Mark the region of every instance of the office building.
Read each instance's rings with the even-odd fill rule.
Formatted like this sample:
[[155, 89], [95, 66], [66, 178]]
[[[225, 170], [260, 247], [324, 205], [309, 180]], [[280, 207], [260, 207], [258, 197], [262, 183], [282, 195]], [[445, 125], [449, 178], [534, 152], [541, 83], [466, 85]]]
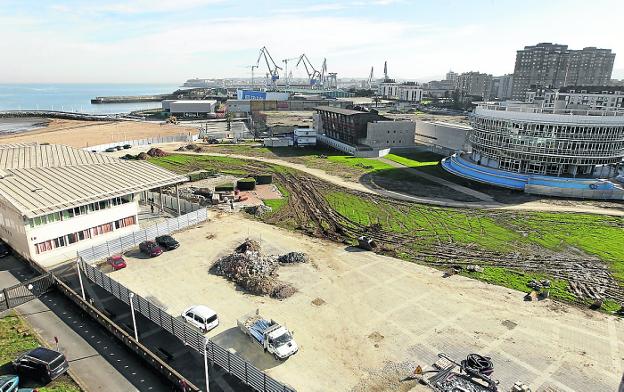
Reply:
[[526, 46], [521, 50], [517, 51], [514, 73], [512, 99], [522, 101], [526, 99], [526, 93], [536, 87], [559, 88], [569, 86], [598, 85], [608, 85], [611, 77], [615, 55], [610, 49], [602, 49], [594, 47], [587, 47], [581, 50], [571, 50], [565, 45], [546, 43], [540, 43], [534, 46]]
[[512, 87], [513, 79], [513, 75], [509, 74], [501, 76], [496, 76], [492, 78], [492, 82], [491, 89], [490, 98], [499, 100], [503, 101], [511, 99]]
[[124, 161], [98, 153], [89, 152], [62, 145], [33, 144], [0, 145], [0, 238], [11, 246], [15, 252], [42, 265], [51, 265], [75, 256], [77, 251], [139, 229], [138, 202], [144, 191], [177, 184], [188, 179], [144, 161]]
[[527, 102], [543, 108], [562, 110], [570, 109], [596, 111], [607, 110], [615, 110], [624, 111], [624, 87], [614, 86], [578, 86], [574, 87], [564, 87], [558, 90], [545, 88], [532, 90], [527, 93]]
[[415, 123], [411, 121], [395, 121], [380, 115], [374, 110], [368, 111], [338, 108], [327, 106], [316, 107], [317, 112], [314, 116], [314, 127], [317, 132], [317, 141], [324, 143], [347, 153], [360, 156], [378, 156], [388, 152], [381, 151], [393, 148], [413, 146], [414, 142]]
[[468, 134], [471, 152], [463, 151], [443, 160], [442, 165], [449, 172], [468, 179], [507, 188], [521, 190], [530, 193], [567, 197], [598, 199], [613, 199], [624, 200], [624, 184], [617, 180], [624, 153], [624, 112], [611, 109], [593, 113], [583, 110], [563, 110], [539, 108], [532, 105], [507, 103], [498, 105], [484, 104], [476, 107], [471, 118], [472, 129]]
[[398, 83], [393, 81], [386, 81], [379, 84], [378, 94], [383, 98], [416, 103], [421, 101], [423, 94], [423, 90], [420, 86], [413, 82]]

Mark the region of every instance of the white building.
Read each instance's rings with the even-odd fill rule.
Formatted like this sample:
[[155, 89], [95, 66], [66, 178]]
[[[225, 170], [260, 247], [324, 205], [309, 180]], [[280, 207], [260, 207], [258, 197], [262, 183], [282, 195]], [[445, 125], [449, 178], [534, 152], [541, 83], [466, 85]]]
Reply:
[[231, 99], [227, 100], [227, 111], [230, 113], [244, 113], [246, 114], [251, 113], [251, 105], [250, 100], [238, 100]]
[[378, 93], [384, 98], [410, 102], [419, 102], [422, 100], [423, 92], [422, 88], [414, 83], [383, 82], [379, 85], [379, 89]]
[[75, 256], [77, 251], [139, 229], [138, 214], [139, 209], [138, 202], [144, 191], [185, 181], [187, 178], [143, 161], [124, 161], [98, 153], [89, 152], [62, 145], [43, 145], [33, 144], [0, 145], [0, 238], [11, 246], [15, 252], [44, 266], [50, 266]]
[[527, 98], [527, 102], [534, 104], [542, 108], [561, 110], [624, 110], [624, 88], [615, 86], [577, 86], [575, 87], [566, 87], [559, 89], [538, 89], [526, 92]]
[[205, 117], [214, 113], [217, 102], [216, 100], [165, 100], [161, 102], [163, 110], [169, 112], [173, 115], [183, 117]]

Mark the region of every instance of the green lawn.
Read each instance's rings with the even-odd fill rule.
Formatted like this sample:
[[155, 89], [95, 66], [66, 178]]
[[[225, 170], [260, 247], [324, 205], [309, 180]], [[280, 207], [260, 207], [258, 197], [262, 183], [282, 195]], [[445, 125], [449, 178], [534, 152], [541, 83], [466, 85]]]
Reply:
[[408, 167], [414, 167], [433, 166], [437, 165], [442, 157], [440, 155], [427, 152], [421, 153], [413, 153], [393, 154], [389, 154], [384, 157], [385, 158], [393, 161]]
[[248, 165], [248, 161], [240, 159], [229, 157], [193, 155], [177, 154], [164, 157], [154, 157], [149, 159], [149, 162], [170, 170], [183, 174], [198, 170], [204, 170], [235, 175], [245, 175], [249, 172], [243, 169]]
[[327, 160], [332, 163], [342, 165], [358, 168], [362, 169], [365, 172], [372, 172], [380, 170], [394, 169], [392, 166], [384, 162], [375, 159], [365, 158], [357, 158], [352, 156], [346, 155], [336, 155], [334, 156], [328, 156]]
[[[14, 359], [17, 355], [41, 345], [28, 326], [16, 315], [11, 314], [0, 319], [0, 365], [6, 364]], [[37, 388], [38, 391], [45, 392], [80, 392], [81, 390], [71, 379], [69, 376], [65, 375], [54, 381], [47, 386], [42, 388]]]
[[577, 297], [569, 291], [567, 281], [553, 278], [543, 274], [530, 272], [523, 272], [497, 267], [489, 267], [485, 266], [483, 272], [464, 272], [463, 274], [470, 277], [476, 278], [483, 281], [528, 293], [533, 290], [526, 285], [532, 279], [539, 281], [543, 279], [548, 279], [551, 283], [550, 295], [555, 298], [571, 302], [577, 301]]

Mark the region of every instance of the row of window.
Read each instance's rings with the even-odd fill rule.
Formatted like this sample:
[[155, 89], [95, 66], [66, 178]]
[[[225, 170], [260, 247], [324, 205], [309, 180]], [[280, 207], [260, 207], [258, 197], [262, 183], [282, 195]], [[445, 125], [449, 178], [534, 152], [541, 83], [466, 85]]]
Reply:
[[43, 253], [58, 248], [67, 246], [77, 242], [92, 238], [125, 227], [133, 225], [137, 223], [135, 216], [130, 216], [116, 221], [100, 225], [87, 229], [62, 236], [35, 244], [35, 249], [37, 254]]
[[135, 195], [131, 194], [122, 197], [118, 197], [68, 209], [50, 214], [29, 219], [29, 223], [30, 227], [35, 227], [58, 221], [62, 221], [70, 219], [74, 217], [109, 208], [133, 201]]

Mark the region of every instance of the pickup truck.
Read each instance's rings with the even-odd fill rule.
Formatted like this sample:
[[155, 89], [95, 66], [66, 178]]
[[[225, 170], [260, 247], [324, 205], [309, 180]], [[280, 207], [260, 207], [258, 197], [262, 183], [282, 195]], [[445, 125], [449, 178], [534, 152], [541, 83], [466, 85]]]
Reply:
[[286, 327], [281, 325], [273, 320], [269, 320], [265, 319], [259, 315], [258, 309], [255, 313], [247, 314], [237, 320], [238, 327], [255, 342], [264, 348], [265, 352], [269, 352], [278, 360], [284, 360], [297, 353], [298, 347], [291, 334]]

